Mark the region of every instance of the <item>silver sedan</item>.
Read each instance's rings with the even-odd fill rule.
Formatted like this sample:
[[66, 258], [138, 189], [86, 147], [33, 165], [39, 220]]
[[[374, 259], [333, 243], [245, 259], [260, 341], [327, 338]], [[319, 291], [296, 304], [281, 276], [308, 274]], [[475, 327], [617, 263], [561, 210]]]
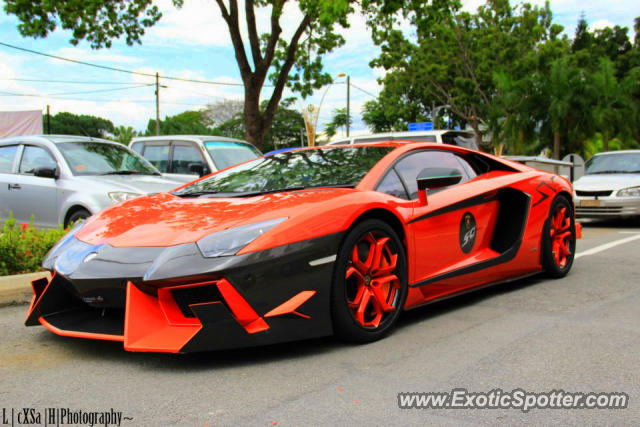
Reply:
[[168, 191], [181, 185], [178, 181], [163, 178], [158, 170], [138, 154], [121, 144], [94, 138], [58, 135], [10, 137], [0, 140], [0, 220], [5, 220], [11, 211], [17, 221], [28, 222], [33, 215], [35, 225], [42, 227], [56, 227], [60, 224], [66, 226], [70, 223], [87, 217], [113, 204], [145, 194]]
[[623, 150], [625, 151], [606, 152], [595, 155], [585, 164], [585, 175], [573, 183], [575, 195], [576, 213], [578, 217], [602, 218], [613, 217], [625, 217], [640, 216], [640, 150]]

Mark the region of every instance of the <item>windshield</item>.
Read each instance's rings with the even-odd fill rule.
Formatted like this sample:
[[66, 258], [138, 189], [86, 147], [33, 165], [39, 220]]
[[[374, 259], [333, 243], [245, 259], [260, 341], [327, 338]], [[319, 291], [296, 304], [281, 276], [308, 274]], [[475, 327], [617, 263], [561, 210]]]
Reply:
[[221, 197], [249, 195], [314, 187], [354, 187], [379, 160], [395, 147], [347, 147], [283, 152], [242, 164], [197, 182], [174, 193], [180, 196], [198, 196], [208, 194], [220, 194]]
[[233, 142], [207, 141], [204, 144], [218, 170], [224, 169], [230, 166], [238, 164], [261, 156], [262, 155], [253, 145]]
[[627, 173], [640, 173], [640, 153], [621, 153], [617, 154], [607, 154], [594, 156], [586, 163], [585, 168], [586, 166], [585, 174]]
[[149, 162], [135, 153], [120, 145], [98, 142], [69, 142], [61, 143], [57, 145], [67, 162], [71, 170], [74, 175], [124, 175], [135, 174], [156, 175], [160, 174]]

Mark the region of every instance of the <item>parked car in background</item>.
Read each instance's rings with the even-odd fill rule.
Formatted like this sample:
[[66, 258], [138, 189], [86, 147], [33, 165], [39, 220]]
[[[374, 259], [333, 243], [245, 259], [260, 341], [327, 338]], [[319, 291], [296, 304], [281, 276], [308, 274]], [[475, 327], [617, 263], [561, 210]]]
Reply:
[[60, 224], [66, 226], [72, 222], [84, 219], [113, 204], [147, 194], [167, 191], [180, 186], [180, 182], [162, 177], [160, 172], [143, 158], [122, 144], [96, 138], [60, 135], [45, 135], [41, 136], [23, 136], [0, 139], [0, 219], [6, 220], [11, 212], [18, 222], [28, 222], [33, 214], [35, 226], [56, 227]]
[[473, 133], [465, 131], [451, 130], [433, 130], [430, 131], [393, 132], [354, 136], [347, 138], [329, 142], [325, 145], [365, 144], [368, 143], [375, 143], [389, 141], [408, 141], [425, 142], [442, 143], [454, 145], [472, 149], [478, 149]]
[[613, 217], [623, 217], [640, 216], [640, 150], [626, 150], [620, 151], [599, 153], [585, 163], [585, 175], [574, 182], [574, 186], [576, 210], [576, 215], [580, 217], [602, 218]]
[[262, 153], [249, 142], [230, 138], [201, 135], [167, 135], [169, 136], [145, 137], [133, 138], [130, 147], [154, 165], [164, 176], [184, 182], [190, 182], [197, 178], [242, 162], [262, 156]]

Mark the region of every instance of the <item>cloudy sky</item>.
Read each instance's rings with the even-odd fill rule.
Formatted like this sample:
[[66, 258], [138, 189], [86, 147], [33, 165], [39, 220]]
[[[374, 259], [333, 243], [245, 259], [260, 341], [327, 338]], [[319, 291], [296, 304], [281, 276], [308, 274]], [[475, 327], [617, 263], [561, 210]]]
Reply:
[[[226, 83], [241, 83], [227, 31], [213, 0], [186, 0], [183, 9], [172, 8], [171, 0], [156, 0], [164, 16], [157, 25], [146, 32], [141, 45], [129, 46], [122, 42], [116, 42], [111, 49], [91, 50], [86, 42], [76, 47], [69, 45], [69, 32], [57, 31], [45, 39], [22, 38], [17, 31], [17, 20], [0, 9], [0, 42], [60, 56], [128, 70]], [[110, 119], [117, 125], [133, 126], [137, 130], [145, 129], [148, 119], [155, 116], [155, 104], [153, 78], [97, 69], [39, 56], [0, 46], [0, 111], [15, 110], [44, 110], [50, 104], [52, 114], [62, 111], [97, 115]], [[354, 15], [350, 18], [351, 28], [344, 33], [348, 43], [325, 58], [326, 69], [334, 75], [345, 72], [351, 76], [351, 109], [356, 116], [355, 130], [364, 128], [359, 115], [362, 105], [380, 90], [376, 80], [381, 74], [380, 70], [371, 69], [367, 63], [379, 54], [377, 48], [372, 44], [362, 16]], [[567, 33], [572, 35], [580, 15], [583, 11], [590, 25], [596, 28], [617, 25], [633, 28], [633, 18], [640, 15], [640, 3], [636, 0], [550, 0], [555, 22], [564, 26]], [[160, 82], [167, 87], [160, 90], [161, 117], [200, 108], [207, 103], [227, 98], [242, 98], [242, 87], [167, 81]], [[346, 105], [346, 87], [343, 79], [336, 78], [337, 84], [319, 91], [299, 104], [318, 103], [326, 90], [319, 121], [320, 125], [330, 120], [332, 110]], [[299, 15], [295, 1], [289, 3], [285, 10], [282, 25], [285, 34], [292, 33]], [[257, 15], [260, 28], [268, 29], [268, 9]], [[466, 8], [471, 10], [482, 4], [483, 0], [462, 0]], [[268, 98], [270, 92], [266, 87], [262, 96]], [[543, 4], [544, 0], [533, 0], [532, 3]], [[88, 94], [83, 92], [98, 90], [102, 92]], [[25, 80], [48, 80], [43, 82]]]

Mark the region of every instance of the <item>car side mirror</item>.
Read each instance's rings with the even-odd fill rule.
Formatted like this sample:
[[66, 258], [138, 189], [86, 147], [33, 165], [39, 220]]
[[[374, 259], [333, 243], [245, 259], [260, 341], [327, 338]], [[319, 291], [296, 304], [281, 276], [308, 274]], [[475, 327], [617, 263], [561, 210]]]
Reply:
[[39, 177], [57, 179], [59, 176], [58, 169], [54, 167], [55, 168], [47, 167], [38, 167], [33, 170], [33, 172], [34, 176]]
[[425, 206], [428, 204], [427, 197], [427, 189], [437, 189], [453, 185], [459, 183], [462, 179], [462, 174], [459, 170], [452, 168], [426, 168], [421, 170], [417, 177], [417, 183], [419, 200], [421, 205]]
[[189, 163], [188, 168], [189, 172], [196, 174], [200, 177], [204, 175], [204, 168], [202, 164], [198, 163]]

